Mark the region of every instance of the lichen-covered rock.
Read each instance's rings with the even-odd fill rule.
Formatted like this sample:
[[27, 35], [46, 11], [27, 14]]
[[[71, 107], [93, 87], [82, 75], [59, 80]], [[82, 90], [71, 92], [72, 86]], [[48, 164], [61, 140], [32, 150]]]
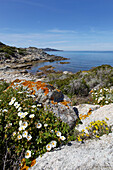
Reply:
[[45, 110], [48, 110], [53, 112], [56, 116], [61, 118], [61, 120], [68, 124], [71, 128], [74, 126], [75, 126], [76, 121], [78, 117], [77, 117], [76, 113], [73, 108], [72, 105], [71, 101], [68, 97], [63, 95], [63, 93], [59, 90], [54, 88], [53, 85], [47, 84], [43, 82], [39, 81], [35, 82], [31, 81], [23, 80], [16, 79], [16, 80], [12, 82], [10, 86], [8, 88], [12, 87], [14, 88], [18, 88], [18, 86], [23, 86], [23, 88], [31, 92], [31, 94], [35, 96], [35, 97], [38, 102], [43, 104]]

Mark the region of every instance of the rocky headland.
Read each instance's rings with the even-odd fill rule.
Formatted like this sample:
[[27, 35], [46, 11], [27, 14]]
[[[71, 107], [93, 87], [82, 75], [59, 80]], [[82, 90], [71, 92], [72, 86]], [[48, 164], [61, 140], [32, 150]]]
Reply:
[[17, 74], [18, 77], [26, 75], [26, 77], [31, 77], [31, 79], [33, 79], [33, 75], [32, 77], [28, 72], [27, 69], [29, 69], [35, 64], [39, 62], [43, 62], [50, 61], [50, 62], [62, 60], [66, 60], [67, 59], [60, 56], [56, 56], [47, 54], [43, 49], [40, 49], [35, 47], [23, 48], [19, 48], [13, 47], [6, 45], [1, 42], [0, 43], [0, 76], [1, 78], [5, 78], [7, 73], [8, 77], [10, 77], [11, 74], [11, 77], [15, 76]]

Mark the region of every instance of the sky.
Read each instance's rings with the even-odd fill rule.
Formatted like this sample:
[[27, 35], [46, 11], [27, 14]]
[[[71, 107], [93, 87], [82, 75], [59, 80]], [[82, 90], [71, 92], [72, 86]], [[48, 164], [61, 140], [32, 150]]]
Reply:
[[0, 0], [0, 41], [8, 45], [19, 47], [29, 47], [29, 46], [41, 48], [45, 48], [49, 47], [61, 50], [89, 51], [113, 51], [113, 0]]

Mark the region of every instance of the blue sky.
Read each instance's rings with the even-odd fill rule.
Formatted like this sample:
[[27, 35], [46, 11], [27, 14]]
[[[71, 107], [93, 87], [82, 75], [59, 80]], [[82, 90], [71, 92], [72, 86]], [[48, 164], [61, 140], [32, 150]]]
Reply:
[[113, 50], [113, 0], [0, 0], [0, 41], [9, 45], [20, 47], [26, 47], [33, 46], [41, 48], [47, 47], [60, 49], [67, 50]]

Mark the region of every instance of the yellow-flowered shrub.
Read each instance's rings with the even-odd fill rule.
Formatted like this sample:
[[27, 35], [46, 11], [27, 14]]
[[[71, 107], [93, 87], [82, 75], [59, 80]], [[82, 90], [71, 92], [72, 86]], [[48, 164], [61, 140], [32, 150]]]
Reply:
[[[111, 126], [108, 126], [107, 122], [104, 120], [101, 121], [99, 120], [91, 122], [90, 121], [90, 125], [89, 125], [78, 134], [77, 139], [78, 141], [82, 141], [83, 142], [85, 140], [89, 139], [100, 138], [101, 135], [102, 137], [102, 135], [111, 133]], [[106, 120], [109, 120], [107, 117]]]

